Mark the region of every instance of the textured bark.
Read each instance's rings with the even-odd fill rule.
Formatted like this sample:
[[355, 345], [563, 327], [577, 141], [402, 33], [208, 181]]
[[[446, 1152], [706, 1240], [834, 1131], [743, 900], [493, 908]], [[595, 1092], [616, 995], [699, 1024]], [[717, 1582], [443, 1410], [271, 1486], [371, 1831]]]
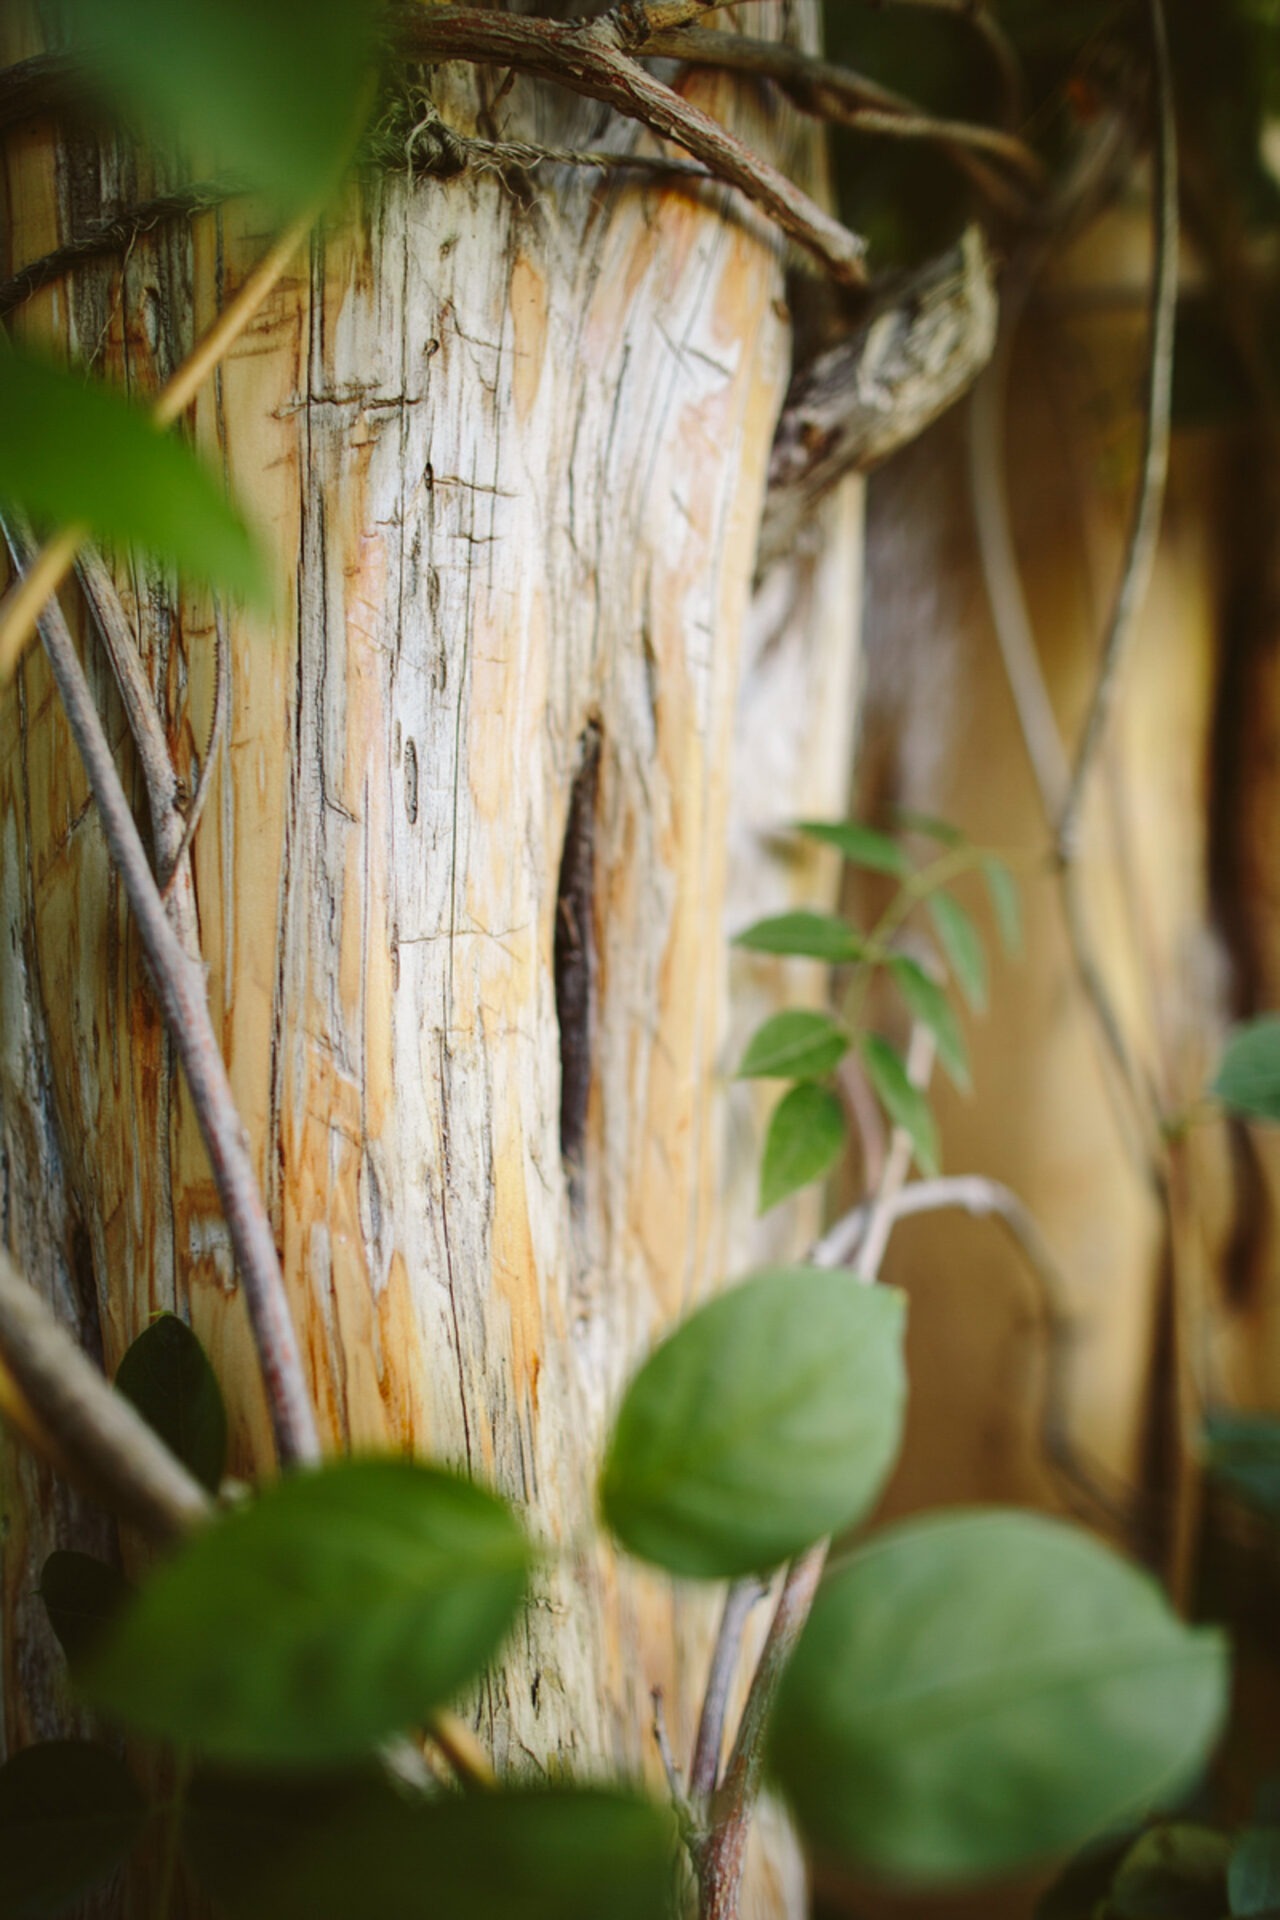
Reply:
[[[662, 1685], [677, 1747], [689, 1750], [704, 1670], [710, 1602], [622, 1563], [591, 1541], [593, 1471], [611, 1404], [649, 1343], [753, 1251], [755, 1124], [747, 1103], [726, 1146], [727, 923], [834, 884], [831, 867], [787, 854], [769, 834], [801, 811], [842, 811], [852, 713], [858, 511], [857, 485], [822, 510], [834, 541], [778, 575], [755, 611], [748, 608], [768, 451], [790, 368], [780, 239], [740, 198], [555, 169], [516, 187], [484, 173], [442, 183], [386, 173], [351, 195], [195, 408], [195, 426], [280, 557], [277, 617], [230, 620], [233, 715], [193, 853], [201, 943], [230, 1075], [262, 1172], [320, 1417], [332, 1446], [409, 1448], [466, 1467], [520, 1501], [553, 1560], [509, 1654], [472, 1703], [472, 1718], [503, 1769], [652, 1769], [649, 1688]], [[29, 656], [0, 715], [6, 962], [2, 1048], [8, 1241], [29, 1273], [80, 1319], [110, 1369], [158, 1306], [189, 1315], [226, 1386], [237, 1471], [269, 1465], [269, 1434], [243, 1309], [206, 1163], [42, 660]], [[261, 252], [262, 236], [218, 214], [138, 244], [123, 273], [88, 270], [33, 300], [22, 319], [144, 392], [154, 388]], [[154, 183], [111, 145], [74, 137], [51, 166], [47, 127], [9, 137], [9, 270]], [[11, 1458], [17, 1525], [5, 1552], [4, 1701], [10, 1743], [51, 1722], [56, 1660], [28, 1596], [42, 1552], [82, 1538], [28, 1462]], [[215, 672], [212, 608], [137, 561], [116, 571], [184, 773], [202, 754]], [[792, 121], [731, 80], [696, 77], [689, 91], [763, 153], [811, 169]], [[500, 124], [584, 146], [617, 136], [602, 108], [556, 105], [523, 84], [497, 109]], [[761, 1915], [800, 1910], [795, 1854], [776, 1838], [755, 1895]], [[487, 125], [494, 86], [454, 72], [442, 102], [456, 126]], [[808, 5], [753, 7], [753, 31], [812, 31]], [[127, 768], [133, 761], [103, 663], [86, 649]], [[751, 994], [772, 1004], [783, 974], [755, 967]], [[807, 1231], [798, 1208], [772, 1236]]]

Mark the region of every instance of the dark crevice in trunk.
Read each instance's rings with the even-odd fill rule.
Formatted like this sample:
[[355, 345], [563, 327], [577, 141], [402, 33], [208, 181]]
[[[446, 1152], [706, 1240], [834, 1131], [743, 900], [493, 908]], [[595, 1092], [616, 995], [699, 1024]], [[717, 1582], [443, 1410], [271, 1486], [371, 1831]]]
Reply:
[[579, 740], [577, 769], [571, 789], [557, 891], [554, 939], [554, 978], [561, 1070], [560, 1137], [561, 1153], [575, 1199], [582, 1167], [591, 1072], [591, 1006], [594, 968], [593, 929], [596, 818], [602, 731], [595, 719], [588, 724]]

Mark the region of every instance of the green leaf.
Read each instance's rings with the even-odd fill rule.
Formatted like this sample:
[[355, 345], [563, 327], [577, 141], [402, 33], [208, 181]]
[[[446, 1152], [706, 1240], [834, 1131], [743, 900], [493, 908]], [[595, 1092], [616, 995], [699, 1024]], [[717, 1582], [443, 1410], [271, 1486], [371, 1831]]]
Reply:
[[865, 1035], [861, 1043], [861, 1056], [872, 1086], [894, 1126], [901, 1128], [911, 1139], [917, 1161], [927, 1176], [937, 1175], [939, 1166], [937, 1134], [931, 1110], [923, 1093], [911, 1083], [900, 1055], [887, 1041], [876, 1035]]
[[902, 849], [889, 836], [858, 823], [840, 822], [800, 821], [796, 823], [796, 830], [806, 836], [837, 848], [850, 865], [904, 878], [910, 871], [910, 863]]
[[945, 992], [918, 963], [905, 956], [894, 956], [889, 963], [889, 968], [913, 1017], [933, 1033], [937, 1046], [939, 1058], [953, 1082], [961, 1091], [968, 1092], [972, 1085], [966, 1047], [958, 1018]]
[[321, 1766], [358, 1755], [391, 1731], [416, 1721], [447, 1699], [492, 1656], [523, 1599], [530, 1553], [514, 1515], [495, 1496], [441, 1471], [391, 1458], [364, 1458], [295, 1474], [268, 1487], [256, 1502], [202, 1529], [155, 1575], [81, 1679], [92, 1700], [134, 1727], [233, 1763]]
[[863, 1869], [914, 1881], [954, 1880], [1003, 1872], [1068, 1849], [1181, 1794], [1199, 1775], [1220, 1726], [1227, 1701], [1227, 1653], [1221, 1634], [1182, 1625], [1153, 1581], [1080, 1530], [1034, 1515], [993, 1511], [937, 1515], [886, 1531], [824, 1583], [781, 1689], [771, 1740], [772, 1765], [812, 1842]]
[[903, 1355], [904, 1299], [892, 1289], [865, 1287], [845, 1273], [799, 1267], [763, 1272], [725, 1293], [694, 1314], [659, 1347], [633, 1379], [617, 1417], [601, 1478], [600, 1501], [604, 1520], [628, 1550], [675, 1573], [702, 1578], [731, 1577], [770, 1567], [863, 1516], [877, 1495], [899, 1449], [905, 1390]]
[[749, 1044], [738, 1072], [738, 1078], [821, 1078], [837, 1065], [851, 1045], [850, 1037], [829, 1014], [810, 1010], [791, 1010], [771, 1017], [756, 1032]]
[[940, 891], [928, 896], [928, 906], [935, 928], [951, 969], [969, 1004], [977, 1012], [985, 1011], [987, 1003], [987, 985], [986, 962], [981, 938], [971, 916], [948, 892]]
[[77, 1665], [99, 1645], [105, 1632], [134, 1595], [134, 1589], [118, 1569], [91, 1556], [75, 1551], [57, 1550], [47, 1558], [42, 1569], [39, 1590], [53, 1630], [69, 1662]]
[[291, 211], [336, 183], [336, 170], [355, 141], [357, 108], [371, 68], [379, 9], [364, 0], [182, 0], [73, 0], [72, 12], [83, 46], [80, 59], [116, 102], [195, 146], [202, 167], [226, 168], [268, 192]]
[[1206, 1466], [1210, 1475], [1229, 1487], [1236, 1496], [1270, 1518], [1280, 1520], [1280, 1420], [1263, 1415], [1219, 1413], [1209, 1416], [1204, 1427], [1207, 1445]]
[[932, 814], [910, 809], [894, 808], [894, 820], [901, 830], [917, 833], [951, 848], [967, 844], [967, 836], [950, 823]]
[[1274, 1122], [1280, 1121], [1280, 1014], [1267, 1014], [1235, 1028], [1228, 1036], [1219, 1068], [1210, 1090], [1230, 1112], [1244, 1116]]
[[842, 1103], [832, 1091], [811, 1082], [801, 1082], [782, 1098], [772, 1114], [763, 1151], [758, 1211], [763, 1214], [795, 1191], [824, 1176], [842, 1153], [848, 1135]]
[[402, 1798], [378, 1778], [303, 1790], [253, 1778], [239, 1781], [199, 1775], [192, 1783], [184, 1824], [184, 1851], [199, 1878], [232, 1920], [371, 1920], [371, 1916], [437, 1915], [447, 1920], [661, 1920], [672, 1914], [676, 1834], [668, 1813], [626, 1792], [560, 1789], [445, 1797], [432, 1801]]
[[87, 525], [95, 535], [140, 546], [197, 579], [258, 602], [266, 597], [267, 575], [262, 552], [228, 502], [221, 485], [174, 432], [162, 432], [122, 392], [0, 343], [0, 497], [42, 521]]
[[1222, 1920], [1226, 1898], [1226, 1876], [1230, 1845], [1226, 1836], [1208, 1827], [1181, 1823], [1158, 1826], [1140, 1836], [1125, 1855], [1116, 1873], [1104, 1911], [1107, 1920]]
[[1018, 957], [1023, 949], [1023, 937], [1020, 895], [1017, 880], [1006, 863], [994, 855], [985, 855], [982, 861], [982, 870], [986, 881], [999, 934], [1005, 952], [1012, 957]]
[[847, 922], [838, 916], [807, 910], [798, 910], [758, 921], [737, 936], [733, 944], [753, 951], [814, 958], [835, 965], [855, 961], [864, 956], [865, 944]]
[[216, 1492], [224, 1473], [228, 1420], [220, 1388], [202, 1345], [188, 1326], [171, 1313], [160, 1314], [130, 1346], [119, 1365], [115, 1385], [192, 1474], [211, 1491]]
[[7, 1920], [39, 1920], [64, 1913], [77, 1896], [104, 1881], [126, 1859], [143, 1827], [147, 1812], [141, 1793], [123, 1763], [106, 1748], [88, 1743], [68, 1740], [47, 1742], [21, 1750], [0, 1767], [0, 1911]]
[[1245, 1833], [1232, 1850], [1228, 1870], [1229, 1911], [1232, 1916], [1260, 1916], [1280, 1910], [1280, 1827], [1259, 1827]]

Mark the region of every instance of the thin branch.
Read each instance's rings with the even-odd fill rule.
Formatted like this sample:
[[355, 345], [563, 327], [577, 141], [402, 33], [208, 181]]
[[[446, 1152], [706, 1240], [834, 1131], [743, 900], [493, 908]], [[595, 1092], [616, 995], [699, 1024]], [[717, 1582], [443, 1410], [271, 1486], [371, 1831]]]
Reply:
[[1064, 861], [1075, 853], [1085, 787], [1100, 745], [1154, 566], [1168, 469], [1178, 274], [1178, 230], [1177, 139], [1171, 63], [1162, 0], [1149, 0], [1158, 114], [1154, 202], [1155, 224], [1147, 391], [1141, 476], [1120, 581], [1103, 645], [1101, 661], [1067, 794], [1057, 824], [1057, 842]]
[[1048, 177], [1042, 161], [1025, 142], [1002, 130], [971, 122], [941, 119], [928, 113], [917, 102], [854, 71], [782, 43], [763, 41], [750, 36], [690, 29], [654, 35], [641, 49], [646, 56], [675, 58], [687, 64], [751, 74], [775, 82], [802, 112], [856, 130], [937, 142], [958, 157], [959, 151], [989, 155], [1010, 169], [1025, 186], [1039, 192]]
[[795, 241], [813, 253], [840, 284], [865, 285], [865, 243], [829, 215], [788, 178], [697, 105], [685, 99], [621, 51], [602, 30], [603, 15], [588, 23], [566, 23], [445, 5], [424, 10], [411, 20], [403, 43], [412, 58], [428, 63], [459, 60], [517, 70], [602, 101], [685, 149], [723, 181], [739, 189]]
[[[210, 1016], [202, 967], [188, 955], [168, 919], [62, 611], [55, 597], [40, 615], [40, 632], [111, 850], [136, 920], [165, 1021], [184, 1068], [242, 1277], [281, 1460], [289, 1463], [319, 1458], [318, 1435], [271, 1229]], [[3, 527], [18, 573], [27, 559], [21, 542], [8, 526]]]
[[0, 133], [49, 114], [84, 110], [90, 103], [90, 90], [82, 70], [70, 56], [60, 53], [40, 53], [0, 69]]
[[[830, 1544], [822, 1540], [789, 1566], [748, 1692], [723, 1784], [711, 1795], [709, 1830], [694, 1852], [700, 1890], [700, 1920], [736, 1920], [747, 1836], [763, 1763], [763, 1734], [781, 1676], [809, 1613]], [[737, 1658], [746, 1614], [759, 1582], [736, 1581], [727, 1595], [711, 1665], [694, 1766], [703, 1780], [709, 1779], [721, 1743], [725, 1702]], [[870, 1208], [866, 1254], [855, 1277], [867, 1285], [874, 1282], [890, 1228], [880, 1226], [882, 1216], [894, 1203], [909, 1171], [914, 1149], [909, 1134], [895, 1127], [883, 1172]], [[906, 1068], [912, 1084], [920, 1089], [929, 1083], [936, 1049], [933, 1035], [921, 1022], [913, 1024]]]
[[[898, 1126], [893, 1132], [884, 1172], [872, 1203], [866, 1230], [858, 1249], [856, 1276], [865, 1284], [873, 1284], [877, 1278], [892, 1228], [895, 1207], [911, 1167], [915, 1149], [911, 1135]], [[906, 1060], [907, 1077], [916, 1089], [927, 1088], [936, 1055], [936, 1041], [931, 1030], [918, 1021], [913, 1025]]]
[[8, 1412], [36, 1449], [101, 1499], [111, 1510], [152, 1537], [166, 1541], [181, 1535], [211, 1512], [211, 1498], [124, 1397], [107, 1384], [35, 1289], [22, 1277], [6, 1253], [0, 1250], [0, 1361], [35, 1421], [28, 1422], [10, 1396]]
[[448, 1761], [454, 1772], [463, 1783], [473, 1788], [488, 1791], [494, 1790], [500, 1784], [491, 1762], [471, 1728], [455, 1712], [441, 1708], [428, 1721], [430, 1738]]
[[955, 246], [894, 289], [853, 332], [796, 374], [776, 428], [757, 549], [757, 575], [795, 549], [823, 496], [850, 471], [869, 471], [955, 403], [978, 377], [996, 342], [998, 309], [991, 259], [978, 226], [971, 226]]
[[[318, 209], [310, 206], [285, 230], [157, 397], [150, 412], [154, 423], [161, 428], [171, 425], [193, 400], [202, 384], [248, 326], [313, 226]], [[41, 608], [60, 588], [90, 532], [84, 527], [60, 530], [40, 551], [31, 566], [0, 603], [0, 686], [11, 677], [18, 658], [33, 631]]]
[[695, 1857], [700, 1893], [700, 1920], [736, 1920], [751, 1813], [758, 1793], [763, 1763], [765, 1729], [781, 1678], [809, 1614], [830, 1544], [824, 1539], [789, 1567], [752, 1682], [723, 1784], [711, 1800], [712, 1829]]
[[[1133, 1524], [1132, 1499], [1125, 1500], [1123, 1489], [1106, 1487], [1103, 1471], [1094, 1463], [1085, 1463], [1068, 1437], [1065, 1411], [1067, 1400], [1061, 1362], [1071, 1328], [1062, 1303], [1067, 1293], [1065, 1278], [1032, 1212], [1018, 1196], [1004, 1184], [981, 1176], [953, 1176], [921, 1180], [905, 1186], [889, 1203], [891, 1223], [951, 1208], [999, 1225], [1016, 1247], [1034, 1281], [1045, 1322], [1048, 1363], [1043, 1439], [1046, 1456], [1073, 1492], [1082, 1493], [1092, 1508], [1115, 1527], [1128, 1532]], [[863, 1203], [839, 1220], [814, 1250], [814, 1263], [828, 1266], [853, 1265], [871, 1217], [872, 1203]]]
[[696, 1806], [705, 1804], [718, 1784], [724, 1726], [743, 1629], [753, 1607], [768, 1592], [767, 1584], [757, 1579], [736, 1580], [727, 1593], [700, 1716], [690, 1774], [690, 1794]]
[[124, 253], [140, 237], [170, 222], [189, 218], [222, 205], [244, 190], [226, 182], [213, 180], [193, 183], [189, 186], [127, 207], [116, 215], [93, 224], [49, 252], [25, 264], [0, 285], [0, 319], [6, 318], [27, 300], [80, 265], [103, 256]]

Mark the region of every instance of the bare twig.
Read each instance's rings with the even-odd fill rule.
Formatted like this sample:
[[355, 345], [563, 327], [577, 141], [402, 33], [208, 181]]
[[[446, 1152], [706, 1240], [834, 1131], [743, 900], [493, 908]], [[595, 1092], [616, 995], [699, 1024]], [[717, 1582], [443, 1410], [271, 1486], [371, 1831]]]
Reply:
[[701, 108], [681, 96], [620, 50], [600, 26], [611, 15], [586, 23], [566, 23], [443, 5], [420, 11], [409, 24], [403, 44], [413, 58], [426, 62], [460, 60], [518, 70], [604, 102], [686, 149], [721, 180], [743, 192], [795, 241], [815, 254], [838, 282], [855, 287], [865, 284], [865, 243], [825, 212], [809, 196]]
[[711, 1829], [695, 1858], [700, 1893], [700, 1920], [736, 1920], [749, 1825], [762, 1774], [765, 1729], [781, 1678], [811, 1608], [830, 1544], [824, 1539], [789, 1567], [751, 1685], [722, 1786], [711, 1799]]
[[[1015, 174], [1024, 186], [1039, 192], [1046, 180], [1045, 170], [1037, 155], [1021, 140], [1003, 130], [965, 121], [943, 120], [927, 113], [915, 101], [861, 74], [782, 43], [763, 41], [750, 36], [688, 29], [653, 36], [641, 50], [648, 56], [677, 58], [683, 63], [745, 73], [774, 81], [801, 111], [852, 129], [936, 142], [960, 161], [965, 154], [988, 155]], [[983, 168], [977, 174], [978, 184], [989, 188], [991, 175]]]
[[0, 1249], [0, 1360], [35, 1420], [31, 1427], [10, 1399], [10, 1409], [30, 1442], [119, 1516], [164, 1542], [182, 1534], [211, 1511], [210, 1497], [123, 1396], [113, 1390], [80, 1350], [75, 1340]]
[[[783, 1671], [808, 1616], [830, 1543], [824, 1540], [791, 1563], [752, 1679], [723, 1782], [710, 1796], [709, 1825], [694, 1853], [700, 1888], [700, 1920], [735, 1920], [748, 1831], [763, 1762], [763, 1733]], [[704, 1783], [713, 1781], [721, 1743], [725, 1707], [749, 1606], [760, 1591], [756, 1580], [734, 1582], [727, 1595], [711, 1665], [695, 1756], [695, 1771]], [[855, 1277], [866, 1284], [874, 1283], [891, 1224], [880, 1222], [894, 1204], [911, 1165], [913, 1142], [902, 1128], [894, 1128], [882, 1176], [870, 1207], [864, 1254]], [[933, 1034], [919, 1022], [913, 1026], [907, 1057], [907, 1075], [916, 1087], [927, 1086], [936, 1052]]]
[[997, 303], [990, 257], [978, 227], [972, 226], [955, 246], [893, 291], [855, 331], [801, 370], [794, 380], [775, 433], [757, 551], [757, 574], [797, 547], [820, 499], [848, 472], [869, 470], [919, 433], [967, 390], [993, 351], [997, 329]]
[[755, 1578], [734, 1582], [727, 1595], [700, 1716], [690, 1774], [690, 1793], [696, 1805], [706, 1803], [718, 1784], [724, 1725], [743, 1628], [752, 1608], [768, 1592], [767, 1584]]
[[81, 264], [104, 256], [126, 252], [138, 238], [166, 224], [217, 208], [243, 190], [229, 183], [217, 180], [200, 182], [122, 209], [120, 213], [95, 223], [51, 251], [25, 264], [0, 285], [0, 319], [5, 318], [24, 302]]
[[488, 1791], [497, 1788], [499, 1781], [490, 1760], [470, 1727], [454, 1712], [442, 1708], [434, 1714], [428, 1723], [430, 1738], [445, 1757], [460, 1780], [470, 1787]]
[[1157, 98], [1157, 126], [1154, 205], [1155, 223], [1146, 407], [1141, 475], [1121, 576], [1102, 650], [1102, 657], [1068, 790], [1057, 824], [1057, 841], [1063, 859], [1069, 860], [1075, 851], [1085, 786], [1100, 744], [1154, 565], [1168, 468], [1178, 271], [1178, 224], [1177, 143], [1172, 72], [1162, 0], [1148, 0]]
[[[169, 921], [60, 606], [55, 597], [40, 615], [41, 634], [111, 850], [139, 929], [163, 1015], [185, 1072], [242, 1277], [282, 1462], [317, 1459], [320, 1445], [270, 1225], [209, 1013], [202, 968], [186, 952]], [[27, 556], [14, 531], [3, 528], [16, 568], [21, 572]]]
[[[193, 400], [201, 385], [247, 327], [309, 233], [319, 210], [313, 206], [300, 215], [273, 245], [226, 308], [158, 395], [150, 414], [159, 427], [170, 426]], [[66, 579], [89, 529], [74, 527], [60, 531], [36, 555], [30, 568], [0, 602], [0, 685], [10, 677], [20, 653], [33, 632], [40, 610]]]

